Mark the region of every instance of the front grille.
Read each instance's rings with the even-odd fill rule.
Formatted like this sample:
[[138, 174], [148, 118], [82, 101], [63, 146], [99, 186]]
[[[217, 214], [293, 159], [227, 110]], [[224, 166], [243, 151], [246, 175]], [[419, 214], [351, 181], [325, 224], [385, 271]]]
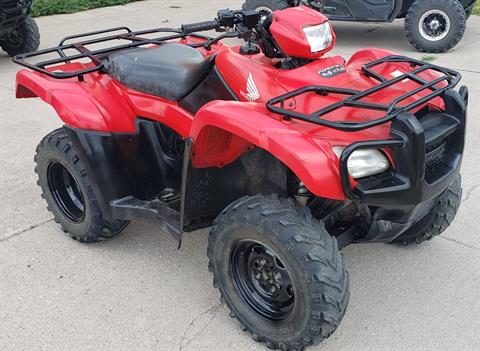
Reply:
[[447, 138], [426, 146], [425, 169], [425, 180], [430, 183], [437, 179], [445, 162], [447, 158], [448, 144], [448, 138]]

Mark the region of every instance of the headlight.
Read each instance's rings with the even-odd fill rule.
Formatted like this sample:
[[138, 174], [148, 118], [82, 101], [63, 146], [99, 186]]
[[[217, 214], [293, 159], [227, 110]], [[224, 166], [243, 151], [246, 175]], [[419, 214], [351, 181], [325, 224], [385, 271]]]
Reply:
[[[364, 149], [354, 151], [350, 156], [347, 162], [347, 166], [350, 174], [354, 179], [357, 179], [381, 173], [385, 171], [390, 167], [390, 163], [384, 154], [379, 149]], [[345, 147], [341, 146], [334, 146], [333, 150], [339, 159]]]
[[331, 28], [329, 22], [324, 23], [319, 25], [302, 28], [305, 34], [308, 42], [310, 46], [312, 53], [318, 52], [327, 49], [332, 44], [333, 38]]

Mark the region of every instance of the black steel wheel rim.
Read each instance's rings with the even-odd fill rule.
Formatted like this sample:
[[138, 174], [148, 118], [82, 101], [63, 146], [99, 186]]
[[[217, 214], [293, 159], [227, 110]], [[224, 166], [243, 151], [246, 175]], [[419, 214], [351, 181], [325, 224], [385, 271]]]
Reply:
[[249, 240], [240, 240], [233, 248], [230, 259], [232, 276], [236, 288], [239, 293], [252, 309], [264, 317], [272, 321], [282, 321], [288, 318], [294, 309], [295, 305], [294, 286], [289, 272], [284, 264], [273, 250], [267, 246], [257, 241]]
[[66, 167], [61, 162], [54, 161], [49, 164], [47, 171], [48, 186], [53, 197], [58, 207], [67, 218], [74, 222], [81, 222], [85, 217], [85, 203], [83, 194], [76, 180]]

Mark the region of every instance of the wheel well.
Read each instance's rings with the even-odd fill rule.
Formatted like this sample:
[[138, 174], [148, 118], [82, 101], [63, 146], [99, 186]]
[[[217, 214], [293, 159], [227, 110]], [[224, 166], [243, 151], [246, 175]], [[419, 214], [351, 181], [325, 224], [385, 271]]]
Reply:
[[34, 98], [39, 96], [36, 94], [31, 90], [25, 86], [20, 84], [17, 86], [16, 93], [16, 98]]
[[199, 168], [193, 167], [191, 161], [187, 177], [185, 199], [185, 212], [184, 216], [185, 230], [189, 231], [209, 226], [221, 211], [232, 202], [246, 195], [253, 195], [261, 193], [266, 195], [277, 194], [282, 197], [286, 197], [288, 193], [287, 187], [288, 169], [282, 162], [266, 151], [260, 148], [252, 147], [249, 151], [244, 153], [234, 161], [222, 167], [213, 167]]

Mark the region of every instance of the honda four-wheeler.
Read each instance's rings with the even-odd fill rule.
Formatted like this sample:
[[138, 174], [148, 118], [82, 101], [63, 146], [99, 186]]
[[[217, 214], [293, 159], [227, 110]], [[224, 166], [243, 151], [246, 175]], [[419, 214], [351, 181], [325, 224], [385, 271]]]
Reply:
[[304, 4], [321, 11], [332, 20], [345, 21], [360, 21], [391, 22], [398, 18], [405, 19], [405, 30], [408, 41], [419, 51], [434, 53], [446, 52], [455, 46], [462, 38], [465, 31], [467, 18], [471, 15], [476, 0], [247, 0], [242, 8], [267, 12]]
[[37, 50], [40, 42], [40, 35], [38, 27], [35, 21], [30, 15], [33, 4], [33, 0], [0, 0], [0, 48], [4, 50], [8, 55], [12, 56]]
[[[35, 159], [40, 188], [51, 212], [64, 231], [81, 243], [109, 239], [121, 232], [133, 218], [147, 218], [156, 222], [180, 241], [183, 233], [211, 226], [207, 252], [214, 283], [232, 314], [255, 340], [282, 350], [301, 350], [330, 336], [342, 321], [349, 299], [349, 279], [344, 258], [339, 250], [351, 243], [371, 242], [420, 243], [442, 233], [454, 219], [460, 203], [461, 191], [460, 167], [464, 145], [468, 88], [454, 89], [462, 78], [458, 72], [377, 49], [357, 51], [347, 63], [341, 56], [327, 56], [336, 39], [328, 19], [311, 8], [300, 6], [275, 12], [265, 17], [254, 11], [221, 10], [215, 20], [185, 25], [180, 29], [161, 28], [134, 32], [125, 27], [63, 38], [58, 47], [19, 56], [14, 61], [30, 69], [18, 72], [16, 94], [18, 98], [40, 97], [57, 111], [65, 126], [48, 134], [39, 144]], [[244, 45], [228, 46], [221, 39], [244, 38]], [[213, 38], [197, 32], [214, 29], [221, 33]]]

